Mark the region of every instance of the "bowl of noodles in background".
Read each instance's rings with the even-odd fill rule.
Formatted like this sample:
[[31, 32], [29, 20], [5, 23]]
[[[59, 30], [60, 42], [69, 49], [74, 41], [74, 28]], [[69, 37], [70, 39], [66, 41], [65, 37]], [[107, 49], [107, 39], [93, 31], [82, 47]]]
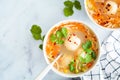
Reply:
[[87, 14], [92, 21], [99, 26], [105, 29], [113, 30], [120, 29], [120, 1], [118, 0], [84, 0], [85, 8], [85, 9], [87, 13]]
[[49, 64], [54, 61], [57, 56], [61, 54], [63, 55], [56, 61], [57, 62], [53, 65], [52, 69], [54, 72], [64, 77], [77, 77], [82, 75], [88, 72], [95, 67], [95, 66], [99, 59], [100, 53], [100, 45], [99, 40], [95, 32], [88, 26], [83, 22], [75, 20], [66, 20], [58, 23], [52, 27], [50, 29], [47, 33], [44, 40], [43, 47], [44, 56], [47, 63]]

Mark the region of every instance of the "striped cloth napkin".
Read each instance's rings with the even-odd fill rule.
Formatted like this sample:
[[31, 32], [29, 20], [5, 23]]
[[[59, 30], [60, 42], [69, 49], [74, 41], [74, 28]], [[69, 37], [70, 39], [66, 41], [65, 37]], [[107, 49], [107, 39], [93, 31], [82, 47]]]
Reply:
[[101, 49], [102, 47], [101, 54], [102, 54], [99, 62], [93, 70], [86, 74], [82, 77], [78, 78], [74, 78], [71, 80], [120, 80], [120, 30], [116, 30], [115, 32], [114, 30], [106, 40], [102, 42], [102, 46]]

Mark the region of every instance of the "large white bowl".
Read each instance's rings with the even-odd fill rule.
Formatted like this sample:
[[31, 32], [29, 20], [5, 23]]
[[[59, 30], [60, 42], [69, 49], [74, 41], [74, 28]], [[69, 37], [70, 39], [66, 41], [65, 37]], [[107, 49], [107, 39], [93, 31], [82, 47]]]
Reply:
[[86, 0], [84, 0], [84, 4], [85, 10], [88, 16], [92, 22], [101, 28], [104, 29], [111, 31], [118, 29], [120, 29], [120, 28], [109, 28], [102, 26], [95, 21], [89, 13], [87, 9], [87, 7]]
[[[53, 67], [52, 68], [53, 71], [59, 75], [63, 76], [64, 77], [69, 77], [69, 78], [82, 76], [83, 75], [92, 70], [95, 66], [99, 60], [100, 56], [100, 43], [99, 42], [100, 42], [97, 36], [95, 31], [94, 31], [88, 26], [94, 33], [96, 36], [98, 40], [99, 49], [99, 51], [98, 56], [95, 63], [94, 64], [87, 72], [75, 74], [66, 74], [59, 71]], [[47, 57], [46, 53], [46, 49], [45, 49], [47, 44], [46, 44], [48, 39], [48, 35], [49, 35], [52, 29], [59, 25], [63, 23], [74, 22], [78, 22], [83, 24], [86, 25], [85, 22], [74, 20], [64, 20], [66, 21], [62, 21], [56, 24], [52, 27], [50, 28], [45, 37], [43, 45], [43, 50], [45, 59], [48, 64], [50, 64], [50, 63]]]

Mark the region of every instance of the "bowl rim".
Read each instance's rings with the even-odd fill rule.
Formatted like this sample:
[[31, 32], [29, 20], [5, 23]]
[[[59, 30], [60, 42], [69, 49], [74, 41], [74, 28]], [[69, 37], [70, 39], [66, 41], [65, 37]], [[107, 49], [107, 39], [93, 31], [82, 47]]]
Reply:
[[70, 19], [72, 20], [63, 20], [57, 23], [50, 28], [47, 33], [44, 39], [43, 46], [43, 52], [45, 60], [47, 63], [47, 64], [51, 64], [50, 63], [47, 57], [46, 50], [45, 51], [46, 47], [45, 49], [46, 45], [47, 39], [52, 29], [53, 29], [57, 26], [63, 23], [73, 22], [77, 22], [85, 25], [91, 30], [92, 30], [94, 34], [95, 34], [98, 41], [98, 45], [99, 49], [98, 56], [95, 63], [93, 65], [88, 71], [82, 73], [74, 74], [66, 74], [59, 71], [53, 67], [52, 68], [53, 71], [57, 74], [61, 76], [71, 78], [83, 76], [85, 74], [86, 74], [95, 68], [95, 67], [98, 63], [100, 59], [100, 57], [101, 53], [100, 55], [101, 50], [101, 46], [99, 37], [93, 29], [87, 25], [88, 24], [84, 22], [79, 20], [74, 20]]
[[112, 31], [120, 29], [120, 28], [110, 28], [104, 27], [99, 24], [96, 22], [95, 21], [89, 13], [87, 9], [87, 6], [86, 1], [88, 0], [84, 0], [84, 2], [85, 12], [86, 12], [88, 16], [91, 21], [102, 29], [103, 29], [107, 30]]

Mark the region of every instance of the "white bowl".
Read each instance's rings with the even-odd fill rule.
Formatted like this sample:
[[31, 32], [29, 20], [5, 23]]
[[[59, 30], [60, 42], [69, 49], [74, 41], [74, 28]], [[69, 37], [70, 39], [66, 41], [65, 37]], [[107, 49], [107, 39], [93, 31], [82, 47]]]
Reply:
[[89, 13], [87, 9], [87, 7], [86, 0], [84, 0], [84, 4], [85, 10], [88, 16], [92, 22], [101, 28], [104, 29], [111, 31], [118, 29], [120, 29], [120, 28], [109, 28], [102, 26], [95, 21]]
[[[94, 32], [88, 25], [89, 29], [91, 29], [92, 30], [96, 36], [98, 40], [99, 51], [98, 56], [95, 63], [94, 64], [88, 71], [82, 73], [74, 74], [66, 74], [59, 71], [53, 67], [52, 68], [53, 71], [59, 75], [63, 76], [64, 77], [69, 77], [70, 78], [75, 77], [79, 77], [85, 74], [93, 69], [99, 60], [100, 56], [100, 45], [99, 41], [100, 43], [99, 39], [96, 34], [95, 31]], [[47, 57], [45, 48], [47, 44], [46, 45], [48, 37], [48, 36], [53, 28], [54, 28], [59, 25], [63, 23], [74, 22], [82, 23], [82, 24], [86, 25], [85, 22], [74, 20], [64, 20], [66, 21], [62, 21], [56, 24], [52, 27], [50, 29], [47, 33], [44, 40], [43, 47], [44, 56], [47, 63], [50, 64], [50, 63]]]

